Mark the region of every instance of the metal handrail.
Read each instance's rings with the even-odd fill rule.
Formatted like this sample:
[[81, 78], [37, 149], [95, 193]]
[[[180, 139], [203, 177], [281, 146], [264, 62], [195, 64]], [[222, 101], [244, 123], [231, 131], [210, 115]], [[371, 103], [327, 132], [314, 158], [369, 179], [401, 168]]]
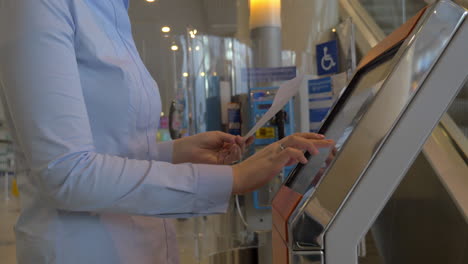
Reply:
[[468, 223], [468, 196], [465, 194], [468, 187], [468, 168], [465, 161], [457, 150], [452, 144], [451, 139], [443, 125], [438, 125], [434, 130], [426, 142], [422, 151], [426, 157], [442, 183], [467, 223]]
[[449, 136], [457, 146], [459, 149], [461, 153], [459, 154], [463, 155], [465, 160], [468, 156], [468, 140], [466, 137], [455, 122], [450, 116], [449, 114], [444, 114], [440, 121], [440, 125], [442, 125], [447, 132]]

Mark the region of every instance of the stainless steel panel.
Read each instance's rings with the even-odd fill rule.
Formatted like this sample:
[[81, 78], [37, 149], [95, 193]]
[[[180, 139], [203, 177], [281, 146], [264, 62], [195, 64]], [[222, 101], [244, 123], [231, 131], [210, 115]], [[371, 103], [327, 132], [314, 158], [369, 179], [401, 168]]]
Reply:
[[[289, 241], [294, 241], [289, 245], [294, 249], [306, 249], [323, 248], [323, 234], [349, 193], [379, 149], [386, 137], [421, 85], [465, 17], [466, 13], [464, 9], [450, 1], [440, 1], [427, 11], [416, 28], [400, 49], [396, 57], [398, 61], [394, 66], [390, 75], [385, 81], [364, 115], [348, 127], [352, 132], [346, 135], [348, 138], [337, 155], [331, 166], [322, 168], [325, 177], [314, 186], [306, 193], [302, 202], [292, 215], [289, 222]], [[312, 174], [304, 170], [300, 173], [307, 173], [313, 178]], [[304, 230], [307, 230], [307, 235], [302, 235]], [[332, 126], [329, 131], [334, 131]]]

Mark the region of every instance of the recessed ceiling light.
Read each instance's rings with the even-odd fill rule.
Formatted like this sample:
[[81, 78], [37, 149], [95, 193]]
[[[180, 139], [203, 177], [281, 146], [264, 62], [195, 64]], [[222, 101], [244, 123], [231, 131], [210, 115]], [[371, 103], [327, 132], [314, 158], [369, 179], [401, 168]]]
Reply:
[[178, 50], [178, 46], [176, 45], [172, 45], [171, 48], [171, 50], [176, 51]]
[[167, 33], [171, 31], [171, 28], [167, 26], [163, 26], [161, 29], [162, 32]]

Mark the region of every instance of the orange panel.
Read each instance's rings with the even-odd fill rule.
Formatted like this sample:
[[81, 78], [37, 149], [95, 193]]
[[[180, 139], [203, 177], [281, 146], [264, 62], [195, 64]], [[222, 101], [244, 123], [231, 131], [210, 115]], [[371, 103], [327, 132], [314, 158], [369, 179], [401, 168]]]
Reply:
[[287, 264], [289, 263], [288, 254], [288, 249], [286, 244], [283, 240], [278, 232], [274, 226], [272, 229], [273, 253], [273, 264]]
[[[286, 238], [285, 234], [286, 230], [283, 230], [284, 223], [284, 220], [280, 213], [272, 206], [272, 214], [273, 226], [277, 228], [277, 229], [281, 229], [281, 234], [282, 238], [286, 240]], [[287, 219], [286, 220], [287, 222]]]
[[274, 198], [272, 204], [272, 214], [273, 224], [277, 229], [277, 230], [284, 241], [287, 241], [288, 237], [287, 232], [287, 222], [290, 216], [302, 198], [301, 194], [295, 192], [286, 186], [282, 186]]
[[399, 43], [408, 37], [419, 20], [424, 13], [427, 8], [427, 6], [421, 10], [404, 24], [399, 28], [397, 29], [369, 51], [359, 64], [357, 70], [361, 69], [363, 67]]

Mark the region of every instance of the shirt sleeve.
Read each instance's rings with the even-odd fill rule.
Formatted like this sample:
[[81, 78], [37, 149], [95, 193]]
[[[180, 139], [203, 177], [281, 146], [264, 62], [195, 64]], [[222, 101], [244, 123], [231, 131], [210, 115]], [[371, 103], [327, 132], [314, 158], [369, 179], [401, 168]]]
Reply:
[[[13, 11], [9, 16], [18, 20], [0, 33], [8, 36], [0, 41], [0, 75], [3, 97], [12, 121], [11, 127], [16, 143], [24, 157], [28, 180], [34, 183], [44, 203], [51, 207], [72, 211], [110, 212], [173, 217], [226, 212], [232, 187], [232, 168], [227, 166], [183, 164], [175, 165], [168, 162], [141, 160], [135, 160], [96, 152], [80, 81], [74, 44], [75, 30], [72, 1], [62, 0], [17, 0]], [[170, 161], [172, 157], [172, 143], [159, 144], [160, 149], [159, 160]]]
[[169, 162], [172, 163], [173, 147], [173, 141], [167, 141], [163, 142], [158, 142], [155, 149], [151, 149], [150, 155], [153, 160]]

